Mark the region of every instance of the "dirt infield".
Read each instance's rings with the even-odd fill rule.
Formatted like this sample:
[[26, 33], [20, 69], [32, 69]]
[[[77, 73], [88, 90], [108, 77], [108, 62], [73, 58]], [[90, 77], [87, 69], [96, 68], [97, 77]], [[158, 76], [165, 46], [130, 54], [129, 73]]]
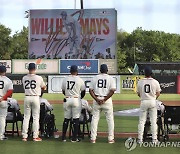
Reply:
[[[136, 100], [113, 100], [113, 104], [126, 105], [139, 105], [140, 103], [140, 101]], [[180, 101], [163, 101], [164, 104], [170, 106], [180, 106]], [[63, 104], [63, 101], [61, 100], [55, 100], [51, 101], [53, 100], [48, 101], [52, 104]], [[23, 100], [17, 102], [20, 104], [23, 104]], [[92, 104], [92, 100], [87, 101], [91, 104]]]

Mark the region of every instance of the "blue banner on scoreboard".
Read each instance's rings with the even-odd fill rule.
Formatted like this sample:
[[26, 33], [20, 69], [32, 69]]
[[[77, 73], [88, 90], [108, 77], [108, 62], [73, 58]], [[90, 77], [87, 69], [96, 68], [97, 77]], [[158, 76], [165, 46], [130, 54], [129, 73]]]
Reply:
[[59, 65], [60, 63], [60, 72], [59, 70], [60, 74], [68, 74], [70, 73], [70, 69], [71, 65], [77, 65], [78, 67], [78, 74], [98, 74], [99, 70], [98, 72], [99, 68], [99, 60], [73, 60], [66, 59], [64, 60], [60, 60]]

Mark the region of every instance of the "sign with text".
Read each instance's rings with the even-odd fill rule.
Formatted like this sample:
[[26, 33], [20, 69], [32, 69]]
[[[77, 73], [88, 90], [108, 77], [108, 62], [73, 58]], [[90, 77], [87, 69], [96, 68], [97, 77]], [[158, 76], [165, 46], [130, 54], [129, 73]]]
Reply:
[[136, 93], [137, 89], [137, 84], [140, 79], [144, 78], [144, 76], [129, 75], [121, 75], [121, 92], [124, 93]]
[[60, 60], [59, 65], [60, 63], [60, 74], [70, 74], [70, 69], [71, 65], [76, 65], [78, 68], [78, 74], [98, 74], [99, 66], [99, 61], [97, 60], [88, 60], [90, 59], [86, 60], [70, 60], [64, 59], [66, 60]]
[[162, 91], [160, 92], [163, 93], [175, 93], [173, 94], [177, 93], [177, 76], [154, 76], [154, 78], [158, 81], [159, 81], [160, 86]]
[[[62, 82], [65, 77], [68, 77], [66, 76], [62, 76], [58, 75], [60, 76], [48, 76], [48, 93], [62, 93], [61, 86], [62, 88]], [[92, 75], [88, 75], [86, 76], [80, 76], [83, 80], [85, 83], [87, 93], [88, 91], [89, 93], [89, 88], [91, 81], [94, 76]], [[112, 75], [112, 76], [115, 81], [116, 85], [116, 92], [114, 93], [120, 93], [120, 76], [116, 75]]]
[[6, 67], [7, 70], [6, 73], [11, 73], [11, 60], [0, 60], [0, 66], [2, 66], [2, 65]]
[[74, 9], [51, 9], [47, 10], [29, 10], [29, 47], [28, 51], [30, 59], [43, 58], [47, 58], [72, 59], [116, 59], [116, 46], [117, 24], [117, 11], [114, 9], [84, 9], [80, 10]]
[[43, 59], [35, 59], [37, 60], [30, 59], [32, 60], [25, 59], [27, 60], [23, 59], [16, 59], [15, 61], [15, 58], [12, 62], [13, 66], [12, 64], [12, 73], [15, 74], [24, 74], [28, 73], [28, 67], [29, 63], [35, 63], [36, 65], [36, 73], [39, 74], [58, 74], [59, 70], [59, 60]]

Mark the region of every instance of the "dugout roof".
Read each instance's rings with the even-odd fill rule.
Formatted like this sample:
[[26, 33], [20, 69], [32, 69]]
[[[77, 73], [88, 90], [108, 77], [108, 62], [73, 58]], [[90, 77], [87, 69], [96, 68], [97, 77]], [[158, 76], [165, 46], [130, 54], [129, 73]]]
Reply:
[[143, 75], [144, 73], [144, 68], [146, 65], [151, 66], [154, 74], [157, 75], [175, 75], [180, 74], [180, 62], [137, 62], [134, 67], [133, 74], [139, 75]]

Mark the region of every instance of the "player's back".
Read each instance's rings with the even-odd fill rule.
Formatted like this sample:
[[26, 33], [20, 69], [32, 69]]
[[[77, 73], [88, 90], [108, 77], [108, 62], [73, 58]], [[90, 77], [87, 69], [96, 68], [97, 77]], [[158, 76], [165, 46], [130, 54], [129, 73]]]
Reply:
[[70, 75], [64, 79], [62, 85], [62, 90], [65, 90], [65, 95], [68, 96], [75, 96], [79, 97], [82, 90], [86, 90], [85, 89], [84, 81], [78, 76], [72, 75]]
[[8, 77], [4, 76], [0, 76], [0, 97], [4, 96], [9, 89], [13, 89], [12, 84], [12, 82]]
[[160, 83], [156, 80], [152, 78], [144, 78], [138, 82], [138, 91], [140, 94], [141, 100], [155, 100], [156, 98], [156, 92], [160, 92], [161, 90], [159, 84]]
[[96, 76], [95, 76], [92, 81], [91, 85], [93, 85], [89, 88], [92, 88], [94, 91], [95, 95], [102, 96], [107, 96], [107, 95], [111, 89], [115, 89], [116, 88], [115, 83], [113, 78], [107, 74], [100, 74]]
[[43, 86], [43, 82], [44, 84], [42, 77], [38, 75], [34, 74], [26, 74], [28, 75], [24, 76], [22, 80], [24, 89], [25, 91], [25, 95], [34, 96], [40, 96], [41, 94], [41, 89]]

